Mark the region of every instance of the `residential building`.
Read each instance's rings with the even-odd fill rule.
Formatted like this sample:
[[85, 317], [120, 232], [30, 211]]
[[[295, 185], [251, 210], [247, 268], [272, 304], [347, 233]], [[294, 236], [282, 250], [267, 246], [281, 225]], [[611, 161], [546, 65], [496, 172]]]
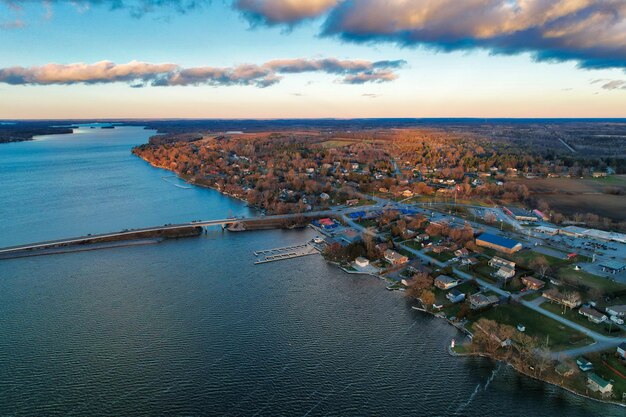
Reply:
[[585, 358], [581, 356], [576, 359], [576, 362], [578, 366], [581, 371], [585, 372], [589, 371], [593, 369], [593, 364]]
[[503, 266], [495, 273], [495, 277], [499, 279], [507, 280], [514, 277], [516, 272], [514, 271], [516, 270], [505, 266]]
[[461, 302], [465, 299], [465, 294], [456, 289], [452, 289], [446, 294], [446, 298], [452, 302], [452, 303], [456, 303]]
[[575, 308], [581, 306], [582, 301], [579, 293], [564, 294], [560, 293], [557, 289], [551, 289], [553, 290], [544, 291], [542, 295], [545, 298], [549, 300], [565, 306], [569, 308]]
[[603, 322], [607, 320], [607, 316], [590, 307], [589, 307], [584, 306], [579, 309], [579, 314], [584, 316], [588, 318], [588, 320], [594, 323], [598, 324]]
[[517, 263], [495, 256], [489, 260], [489, 266], [496, 268], [506, 267], [511, 269], [515, 269]]
[[398, 253], [390, 249], [387, 249], [384, 253], [384, 255], [385, 259], [393, 265], [401, 265], [407, 263], [409, 259], [405, 256]]
[[355, 264], [359, 267], [363, 268], [369, 266], [369, 260], [363, 257], [357, 257], [355, 260]]
[[592, 391], [601, 393], [604, 396], [610, 396], [612, 393], [613, 386], [611, 382], [604, 379], [591, 371], [587, 376], [587, 382], [588, 386]]
[[469, 250], [465, 248], [460, 248], [462, 249], [456, 249], [458, 250], [454, 251], [454, 255], [457, 257], [465, 257], [469, 255]]
[[478, 263], [479, 262], [477, 258], [471, 257], [467, 258], [465, 258], [460, 262], [464, 265], [474, 265]]
[[476, 240], [476, 244], [480, 246], [494, 249], [498, 251], [511, 254], [516, 252], [522, 249], [522, 244], [512, 239], [488, 233], [482, 233]]
[[528, 288], [532, 290], [538, 290], [544, 287], [545, 283], [544, 281], [537, 279], [533, 277], [522, 277], [521, 280], [524, 285]]
[[441, 275], [437, 277], [436, 277], [434, 281], [434, 285], [439, 288], [443, 290], [446, 290], [454, 287], [458, 285], [459, 284], [459, 280], [448, 276], [446, 275]]
[[470, 296], [471, 309], [480, 309], [488, 307], [497, 303], [499, 300], [497, 296], [491, 295], [487, 296], [481, 293], [477, 293]]

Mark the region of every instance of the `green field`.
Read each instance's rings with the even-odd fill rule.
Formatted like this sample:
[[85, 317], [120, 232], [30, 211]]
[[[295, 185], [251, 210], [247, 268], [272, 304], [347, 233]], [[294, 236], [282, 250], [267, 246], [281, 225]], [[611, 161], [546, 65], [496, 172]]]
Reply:
[[454, 257], [453, 253], [449, 252], [444, 252], [437, 254], [431, 251], [432, 252], [428, 252], [428, 256], [441, 262], [445, 262], [453, 258]]
[[[584, 316], [578, 313], [578, 310], [572, 310], [568, 308], [564, 310], [563, 306], [555, 303], [545, 302], [540, 305], [541, 308], [561, 316], [573, 322], [603, 335], [614, 337], [624, 337], [625, 332], [621, 330], [618, 332], [608, 333], [609, 325], [605, 324], [596, 324], [591, 322]], [[613, 324], [612, 329], [614, 330], [619, 327]]]
[[482, 317], [515, 327], [519, 324], [523, 324], [526, 328], [525, 333], [529, 335], [537, 338], [540, 344], [547, 342], [550, 349], [556, 351], [587, 345], [593, 342], [592, 339], [577, 331], [543, 315], [518, 304], [503, 304], [495, 307], [473, 318], [474, 321]]
[[559, 269], [557, 276], [561, 280], [565, 279], [569, 283], [573, 283], [574, 285], [597, 289], [607, 294], [610, 294], [622, 290], [626, 290], [626, 286], [620, 283], [612, 281], [608, 279], [591, 274], [582, 270], [576, 271], [573, 266], [569, 265]]

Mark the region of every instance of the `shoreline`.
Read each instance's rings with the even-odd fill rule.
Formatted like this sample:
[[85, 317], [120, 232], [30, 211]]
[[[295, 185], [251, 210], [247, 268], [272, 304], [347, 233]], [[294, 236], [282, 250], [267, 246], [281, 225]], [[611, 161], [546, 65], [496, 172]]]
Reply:
[[[448, 346], [448, 353], [454, 357], [481, 357], [505, 364], [513, 369], [520, 374], [533, 379], [562, 389], [574, 395], [587, 399], [593, 400], [600, 403], [614, 405], [626, 408], [626, 404], [592, 397], [568, 387], [546, 379], [532, 375], [509, 362], [503, 359], [482, 352], [470, 353], [461, 353], [453, 352]], [[174, 171], [165, 167], [156, 165], [145, 159], [135, 155], [155, 168], [162, 169], [173, 173], [179, 178], [189, 184], [203, 188], [211, 189], [223, 195], [246, 203], [246, 206], [264, 212], [266, 211], [256, 206], [249, 205], [244, 198], [226, 193], [214, 187], [197, 183], [185, 178]], [[322, 256], [326, 262], [336, 267], [345, 273], [353, 275], [363, 275], [377, 278], [384, 281], [389, 282], [387, 278], [379, 274], [357, 271], [348, 270], [337, 262], [327, 260]], [[440, 319], [444, 319], [449, 324], [454, 327], [466, 337], [471, 338], [472, 334], [466, 329], [455, 324], [445, 317], [423, 308], [416, 307], [412, 307], [412, 309], [426, 313]], [[322, 234], [324, 232], [319, 230]], [[314, 228], [317, 232], [318, 229]]]

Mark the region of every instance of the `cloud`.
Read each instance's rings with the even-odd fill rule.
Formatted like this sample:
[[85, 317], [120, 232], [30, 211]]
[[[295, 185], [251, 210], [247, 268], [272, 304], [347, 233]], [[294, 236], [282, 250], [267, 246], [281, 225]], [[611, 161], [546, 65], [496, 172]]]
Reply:
[[610, 90], [625, 89], [626, 91], [626, 80], [614, 80], [602, 79], [592, 80], [591, 84], [595, 84], [602, 83], [601, 88], [606, 90]]
[[217, 86], [248, 85], [263, 88], [276, 84], [286, 75], [291, 74], [316, 72], [337, 75], [341, 77], [339, 81], [346, 84], [361, 84], [371, 82], [383, 82], [395, 80], [398, 76], [394, 71], [405, 65], [405, 60], [388, 61], [340, 60], [332, 58], [311, 60], [300, 58], [273, 60], [261, 65], [245, 64], [232, 67], [206, 67], [183, 68], [176, 64], [170, 63], [153, 64], [135, 61], [125, 64], [118, 64], [108, 61], [103, 61], [92, 64], [79, 63], [71, 64], [60, 64], [52, 63], [37, 67], [14, 67], [0, 68], [0, 83], [15, 85], [53, 85], [94, 84], [124, 82], [135, 88], [147, 85], [158, 86], [175, 86], [206, 85]]
[[380, 97], [380, 95], [379, 94], [369, 93], [365, 93], [361, 95], [367, 98], [374, 99]]
[[336, 5], [340, 0], [234, 0], [234, 7], [239, 10], [252, 22], [270, 25], [285, 24], [294, 24], [306, 19], [318, 17]]
[[7, 22], [0, 22], [0, 29], [5, 30], [18, 29], [22, 28], [26, 26], [24, 22], [20, 19], [15, 19], [15, 20]]
[[123, 9], [129, 11], [132, 16], [139, 17], [148, 13], [152, 13], [158, 10], [168, 10], [180, 13], [186, 13], [190, 11], [195, 10], [206, 4], [210, 4], [210, 0], [0, 0], [0, 2], [6, 5], [11, 9], [19, 11], [25, 3], [35, 4], [40, 3], [44, 9], [46, 18], [52, 17], [52, 5], [64, 3], [74, 5], [80, 11], [84, 11], [89, 9], [94, 6], [98, 6], [107, 7], [112, 10], [118, 10]]
[[346, 41], [367, 43], [390, 42], [405, 46], [423, 46], [443, 51], [482, 49], [498, 54], [532, 53], [535, 59], [554, 62], [572, 60], [584, 68], [626, 68], [626, 1], [622, 0], [360, 0], [311, 1], [314, 7], [303, 6], [308, 2], [280, 0], [251, 1], [238, 0], [234, 4], [243, 14], [257, 23], [292, 25], [304, 19], [325, 16], [322, 35], [336, 37]]

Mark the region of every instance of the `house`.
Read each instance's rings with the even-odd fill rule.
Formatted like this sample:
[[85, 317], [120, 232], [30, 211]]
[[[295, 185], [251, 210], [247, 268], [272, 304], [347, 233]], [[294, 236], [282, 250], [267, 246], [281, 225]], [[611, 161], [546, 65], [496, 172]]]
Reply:
[[357, 257], [355, 260], [355, 264], [359, 267], [363, 268], [369, 266], [369, 260], [363, 257]]
[[405, 256], [398, 253], [390, 249], [386, 249], [388, 250], [385, 250], [384, 255], [385, 259], [393, 265], [401, 265], [407, 263], [409, 259]]
[[626, 359], [626, 342], [624, 342], [617, 346], [616, 353], [620, 355], [622, 357], [620, 358]]
[[604, 322], [608, 319], [607, 316], [590, 307], [589, 307], [584, 306], [579, 309], [579, 314], [584, 316], [588, 318], [588, 320], [594, 323], [598, 324]]
[[405, 190], [402, 192], [402, 196], [404, 197], [408, 197], [407, 198], [413, 197], [414, 193], [410, 190]]
[[432, 252], [436, 254], [440, 254], [448, 250], [448, 248], [444, 246], [438, 245], [437, 246], [433, 246], [431, 250], [432, 250]]
[[622, 317], [626, 316], [626, 305], [616, 305], [614, 306], [609, 306], [605, 308], [605, 310], [609, 315], [613, 316]]
[[462, 302], [465, 298], [465, 294], [456, 289], [453, 289], [446, 294], [446, 298], [453, 303], [455, 303]]
[[532, 290], [538, 290], [544, 287], [545, 283], [544, 281], [531, 277], [522, 277], [521, 280], [524, 285], [528, 288]]
[[353, 206], [358, 205], [359, 201], [358, 199], [350, 199], [345, 201], [348, 206]]
[[319, 220], [318, 221], [318, 222], [322, 228], [327, 229], [333, 228], [336, 227], [336, 223], [332, 219], [328, 218], [323, 218]]
[[607, 177], [607, 173], [605, 172], [601, 172], [595, 171], [597, 172], [593, 172], [592, 175], [593, 178], [602, 178]]
[[498, 251], [510, 254], [514, 253], [522, 249], [522, 244], [512, 239], [488, 233], [482, 233], [476, 240], [476, 244], [480, 246], [494, 249]]
[[564, 363], [559, 363], [555, 368], [555, 372], [561, 376], [566, 377], [568, 377], [572, 376], [575, 372], [575, 370], [566, 364]]
[[321, 200], [326, 201], [330, 199], [330, 195], [326, 193], [321, 193], [320, 196], [319, 196]]
[[413, 239], [418, 242], [422, 241], [429, 240], [430, 236], [428, 234], [424, 233], [418, 235]]
[[346, 228], [342, 230], [342, 231], [338, 233], [338, 237], [343, 240], [349, 243], [353, 243], [361, 240], [361, 237], [360, 232], [353, 228]]
[[464, 257], [468, 256], [470, 252], [465, 248], [460, 248], [462, 249], [456, 249], [458, 250], [454, 251], [454, 255], [457, 257]]
[[576, 359], [576, 362], [581, 371], [585, 372], [589, 371], [593, 369], [593, 364], [585, 358], [581, 356]]
[[453, 278], [446, 275], [441, 275], [437, 277], [436, 277], [434, 281], [434, 285], [438, 288], [445, 290], [452, 288], [458, 285], [459, 284], [459, 280]]
[[481, 293], [477, 293], [470, 296], [470, 300], [471, 308], [475, 310], [485, 308], [495, 304], [499, 301], [498, 297], [491, 295], [487, 296]]
[[471, 258], [466, 258], [461, 261], [462, 264], [465, 265], [474, 265], [478, 263], [478, 259], [477, 259], [473, 257], [469, 257]]
[[515, 275], [515, 270], [505, 266], [503, 266], [495, 273], [495, 277], [499, 279], [503, 279], [506, 280], [514, 277]]
[[389, 248], [388, 244], [384, 242], [376, 244], [375, 249], [382, 253], [383, 253]]
[[570, 308], [575, 308], [581, 305], [582, 301], [579, 293], [572, 293], [568, 295], [560, 293], [557, 289], [551, 289], [553, 290], [544, 291], [542, 295], [547, 299]]
[[515, 269], [517, 263], [495, 256], [489, 260], [488, 264], [492, 267], [497, 268], [506, 267], [511, 269]]
[[601, 393], [604, 396], [611, 396], [613, 387], [612, 383], [602, 378], [593, 372], [592, 372], [587, 375], [587, 382], [588, 386], [592, 391]]

